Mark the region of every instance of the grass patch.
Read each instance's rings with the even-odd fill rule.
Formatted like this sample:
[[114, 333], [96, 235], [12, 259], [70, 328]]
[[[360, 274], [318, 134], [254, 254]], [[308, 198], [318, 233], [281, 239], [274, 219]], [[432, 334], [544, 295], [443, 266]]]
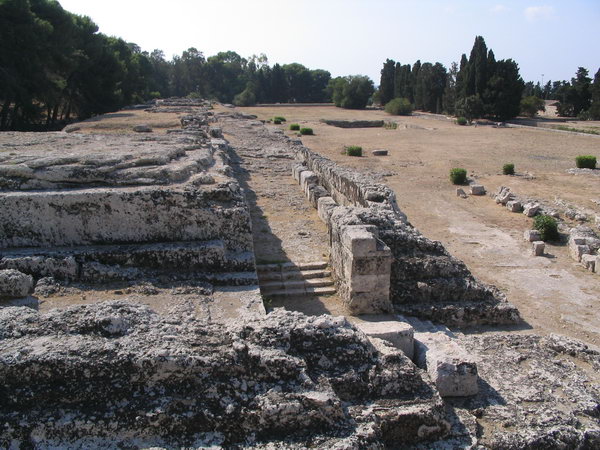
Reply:
[[553, 217], [546, 215], [540, 215], [535, 217], [533, 225], [536, 230], [540, 231], [542, 241], [558, 240], [559, 238], [557, 221]]
[[395, 130], [398, 128], [398, 124], [395, 122], [386, 121], [383, 126], [385, 130], [386, 129], [391, 130]]
[[596, 135], [600, 135], [600, 131], [571, 127], [563, 125], [556, 125], [558, 126], [553, 126], [550, 128], [558, 130], [574, 132], [581, 133]]
[[459, 117], [456, 119], [456, 123], [459, 125], [463, 126], [467, 125], [468, 122], [466, 118], [464, 117]]
[[300, 129], [300, 125], [295, 123], [289, 125], [289, 129], [293, 131], [299, 131]]
[[273, 119], [273, 121], [279, 121], [280, 123], [282, 122], [286, 122], [286, 118], [282, 116], [274, 116]]
[[300, 132], [301, 135], [313, 135], [313, 129], [311, 128], [300, 128], [299, 132]]

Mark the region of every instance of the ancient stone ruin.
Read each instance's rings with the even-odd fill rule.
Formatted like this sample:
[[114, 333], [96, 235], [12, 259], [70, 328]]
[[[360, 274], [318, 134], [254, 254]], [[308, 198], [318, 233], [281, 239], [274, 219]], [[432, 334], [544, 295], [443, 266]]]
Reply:
[[[400, 209], [394, 192], [365, 175], [337, 165], [272, 126], [233, 110], [215, 112], [207, 102], [185, 99], [160, 100], [148, 110], [181, 115], [181, 129], [99, 135], [71, 128], [69, 133], [5, 133], [0, 136], [0, 359], [0, 445], [4, 448], [484, 448], [598, 448], [600, 444], [600, 354], [579, 342], [562, 337], [512, 333], [501, 328], [520, 324], [520, 315], [499, 290], [476, 279], [462, 262], [414, 228]], [[261, 231], [252, 228], [252, 203], [257, 201], [239, 166], [250, 160], [257, 176], [268, 171], [279, 184], [296, 180], [297, 201], [312, 206], [327, 228], [330, 272], [336, 288], [325, 285], [345, 306], [345, 316], [310, 315], [262, 304], [270, 279], [258, 277], [254, 242]], [[493, 332], [462, 334], [462, 326], [497, 326]], [[61, 303], [74, 293], [85, 295], [85, 301], [70, 306]], [[326, 295], [305, 289], [303, 302], [315, 301], [310, 295]], [[244, 151], [227, 141], [228, 135], [245, 144]]]

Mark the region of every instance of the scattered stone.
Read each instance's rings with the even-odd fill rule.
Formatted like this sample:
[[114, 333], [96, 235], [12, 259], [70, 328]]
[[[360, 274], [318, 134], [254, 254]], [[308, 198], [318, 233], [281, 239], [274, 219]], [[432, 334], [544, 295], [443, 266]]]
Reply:
[[540, 207], [539, 204], [532, 203], [528, 203], [524, 205], [523, 214], [524, 214], [528, 217], [533, 217], [540, 211]]
[[524, 233], [524, 239], [529, 242], [540, 241], [541, 239], [541, 235], [540, 231], [536, 230], [526, 230]]
[[507, 209], [512, 212], [521, 212], [523, 208], [520, 202], [515, 200], [510, 200], [512, 201], [508, 201], [506, 204]]
[[500, 204], [505, 205], [511, 200], [514, 198], [514, 195], [511, 193], [510, 188], [502, 186], [501, 186], [495, 196], [495, 201]]
[[7, 298], [15, 298], [26, 297], [33, 289], [33, 277], [13, 269], [7, 269], [5, 270], [0, 270], [0, 297]]
[[387, 156], [388, 154], [388, 150], [378, 149], [379, 150], [374, 150], [371, 152], [373, 156]]
[[82, 130], [80, 129], [82, 128], [78, 125], [68, 125], [62, 130], [66, 133], [71, 133]]
[[545, 243], [542, 241], [534, 241], [532, 245], [532, 250], [533, 256], [542, 256], [544, 255], [545, 247]]
[[471, 195], [475, 195], [480, 196], [485, 195], [486, 191], [484, 187], [485, 186], [475, 184], [471, 184], [473, 185], [470, 185], [470, 191]]
[[371, 315], [369, 316], [358, 316], [356, 321], [352, 321], [354, 325], [368, 336], [380, 339], [387, 341], [397, 348], [401, 350], [408, 358], [413, 359], [414, 355], [414, 328], [409, 324], [400, 320], [392, 320], [394, 316], [383, 316]]
[[457, 196], [462, 198], [465, 199], [468, 197], [465, 191], [461, 188], [457, 188], [456, 190], [456, 194]]
[[153, 131], [151, 127], [147, 125], [137, 125], [133, 127], [133, 131], [135, 132], [142, 133], [149, 133]]

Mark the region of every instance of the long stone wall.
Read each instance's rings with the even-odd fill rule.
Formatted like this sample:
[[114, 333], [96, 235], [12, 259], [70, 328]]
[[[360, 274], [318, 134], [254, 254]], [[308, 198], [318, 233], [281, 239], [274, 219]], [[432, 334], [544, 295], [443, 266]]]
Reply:
[[352, 312], [359, 314], [388, 312], [393, 309], [397, 312], [455, 325], [513, 323], [520, 320], [518, 311], [497, 288], [483, 284], [473, 276], [463, 262], [450, 255], [440, 242], [430, 240], [419, 233], [407, 220], [398, 207], [394, 191], [364, 175], [342, 167], [300, 145], [296, 151], [302, 163], [293, 167], [293, 175], [302, 186], [308, 197], [319, 210], [319, 214], [329, 227], [331, 240], [331, 263], [342, 297]]

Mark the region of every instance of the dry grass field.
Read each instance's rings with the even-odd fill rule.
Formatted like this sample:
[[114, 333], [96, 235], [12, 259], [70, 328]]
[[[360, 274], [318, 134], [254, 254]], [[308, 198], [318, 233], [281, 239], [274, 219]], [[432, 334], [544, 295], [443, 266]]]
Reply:
[[[527, 323], [538, 332], [557, 332], [579, 338], [595, 345], [600, 345], [600, 318], [597, 313], [600, 302], [600, 276], [586, 271], [570, 259], [564, 245], [547, 245], [547, 257], [537, 258], [530, 255], [529, 244], [522, 239], [523, 231], [531, 228], [532, 220], [521, 214], [512, 213], [495, 203], [489, 196], [458, 198], [447, 176], [451, 167], [465, 167], [470, 178], [484, 185], [488, 191], [494, 191], [501, 185], [508, 186], [519, 195], [527, 195], [552, 204], [559, 201], [600, 214], [600, 205], [592, 200], [600, 201], [600, 174], [572, 175], [565, 171], [575, 166], [574, 159], [579, 154], [594, 154], [600, 158], [600, 137], [574, 135], [531, 129], [482, 126], [461, 127], [451, 122], [430, 118], [390, 116], [381, 110], [353, 111], [330, 107], [254, 107], [238, 109], [264, 120], [277, 115], [286, 117], [288, 123], [296, 123], [314, 128], [315, 135], [301, 138], [305, 145], [343, 165], [377, 175], [383, 175], [382, 180], [396, 192], [400, 208], [407, 214], [411, 223], [427, 236], [441, 241], [452, 254], [465, 261], [476, 276], [501, 288], [520, 310]], [[325, 119], [383, 119], [399, 123], [396, 131], [379, 128], [345, 129], [328, 126], [319, 121]], [[359, 145], [363, 147], [363, 158], [349, 157], [342, 154], [344, 145]], [[515, 163], [516, 176], [501, 175], [504, 163]], [[373, 157], [370, 152], [375, 149], [388, 149], [390, 154], [386, 157]], [[587, 126], [600, 126], [598, 122], [585, 122]]]

